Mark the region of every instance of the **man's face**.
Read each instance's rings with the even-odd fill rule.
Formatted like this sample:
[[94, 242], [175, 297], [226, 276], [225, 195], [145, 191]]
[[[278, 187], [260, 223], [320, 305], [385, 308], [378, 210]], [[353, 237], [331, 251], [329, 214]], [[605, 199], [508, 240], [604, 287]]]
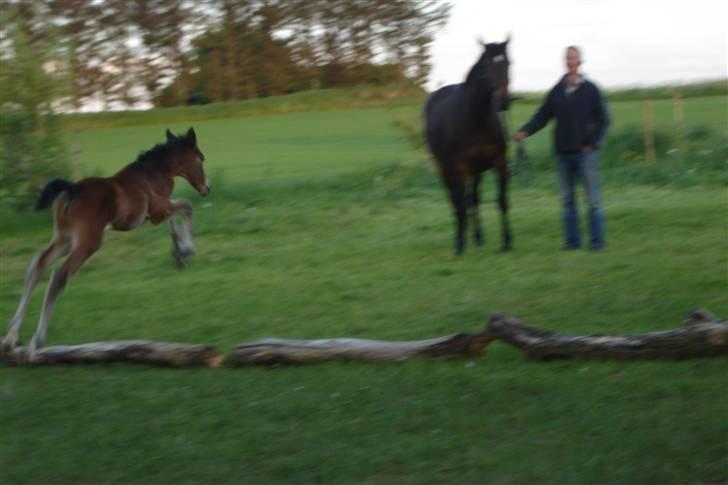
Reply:
[[566, 65], [569, 73], [576, 73], [581, 63], [580, 54], [576, 49], [570, 48], [566, 52]]

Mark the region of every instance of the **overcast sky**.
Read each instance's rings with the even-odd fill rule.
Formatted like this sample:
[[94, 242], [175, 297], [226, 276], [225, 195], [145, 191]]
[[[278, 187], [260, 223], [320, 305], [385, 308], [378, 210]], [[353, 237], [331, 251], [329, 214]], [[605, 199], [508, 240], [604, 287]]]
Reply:
[[720, 0], [451, 0], [452, 8], [449, 21], [436, 37], [432, 51], [433, 68], [428, 86], [431, 90], [444, 84], [461, 82], [480, 53], [476, 38], [481, 35], [487, 42], [502, 41], [508, 32], [513, 33], [508, 53], [511, 60], [511, 90], [545, 90], [551, 87], [564, 72], [563, 51], [567, 45], [574, 44], [582, 47], [584, 60], [582, 67], [584, 73], [603, 87], [661, 84], [728, 77], [728, 2]]

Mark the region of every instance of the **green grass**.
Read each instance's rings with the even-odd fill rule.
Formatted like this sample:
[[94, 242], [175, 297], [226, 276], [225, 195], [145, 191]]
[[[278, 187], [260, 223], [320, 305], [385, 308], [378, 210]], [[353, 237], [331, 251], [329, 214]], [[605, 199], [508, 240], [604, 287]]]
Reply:
[[[195, 127], [200, 146], [208, 161], [206, 169], [210, 177], [233, 181], [279, 178], [292, 178], [353, 171], [369, 164], [391, 164], [408, 157], [422, 156], [411, 151], [396, 135], [389, 124], [388, 111], [384, 109], [362, 109], [346, 111], [319, 112], [213, 120], [169, 124], [171, 130], [183, 133], [191, 124]], [[166, 124], [136, 127], [112, 128], [84, 131], [74, 138], [81, 150], [81, 162], [85, 172], [100, 175], [108, 175], [135, 159], [138, 152], [164, 140]]]
[[[709, 96], [705, 97], [692, 97], [684, 99], [684, 124], [681, 130], [677, 130], [673, 121], [673, 102], [668, 99], [655, 99], [652, 104], [657, 156], [657, 162], [651, 165], [645, 161], [644, 150], [643, 120], [644, 114], [641, 101], [615, 101], [608, 103], [612, 121], [601, 151], [602, 174], [608, 182], [620, 185], [649, 184], [679, 186], [707, 184], [725, 186], [728, 182], [728, 118], [726, 112], [728, 96]], [[531, 173], [548, 173], [550, 178], [554, 171], [554, 159], [552, 151], [553, 123], [527, 139], [525, 143], [528, 159], [525, 166]], [[421, 107], [416, 105], [393, 107], [390, 112], [402, 136], [410, 140], [412, 145], [423, 143], [422, 134]], [[532, 117], [538, 105], [526, 102], [516, 102], [507, 116], [510, 131], [514, 132]], [[512, 152], [511, 161], [516, 156]]]
[[[171, 124], [178, 132], [194, 123], [213, 181], [213, 195], [202, 200], [181, 184], [178, 193], [194, 202], [197, 255], [185, 273], [172, 269], [168, 228], [146, 225], [129, 233], [108, 232], [103, 249], [87, 263], [60, 298], [49, 332], [49, 344], [135, 338], [212, 344], [228, 352], [238, 342], [264, 337], [418, 339], [483, 328], [491, 312], [504, 311], [547, 329], [570, 333], [635, 333], [676, 328], [689, 310], [699, 305], [728, 316], [725, 187], [706, 185], [682, 189], [606, 184], [605, 195], [609, 249], [605, 253], [562, 252], [553, 174], [541, 176], [531, 189], [515, 184], [511, 196], [515, 251], [501, 256], [492, 176], [486, 176], [483, 214], [488, 240], [485, 248], [470, 248], [462, 259], [452, 256], [452, 220], [446, 197], [424, 157], [400, 138], [390, 122], [414, 107], [291, 114]], [[496, 341], [479, 360], [366, 364], [344, 363], [273, 369], [171, 370], [129, 365], [0, 370], [0, 483], [267, 483], [271, 482], [378, 483], [715, 483], [728, 480], [725, 358], [656, 362], [529, 362], [515, 349]], [[25, 266], [50, 237], [50, 214], [17, 214], [1, 208], [0, 317], [10, 319], [20, 296]], [[163, 137], [164, 125], [86, 131], [76, 134], [86, 173], [109, 174]], [[21, 336], [28, 341], [38, 317], [43, 290], [36, 291]]]
[[[184, 122], [299, 112], [345, 110], [378, 107], [398, 107], [422, 104], [428, 94], [421, 89], [411, 85], [401, 84], [380, 86], [366, 85], [346, 88], [313, 90], [268, 98], [193, 106], [188, 106], [140, 111], [84, 113], [67, 114], [62, 117], [66, 129], [76, 130], [145, 125], [175, 122]], [[614, 90], [606, 93], [611, 102], [639, 102], [644, 99], [666, 100], [672, 98], [674, 91], [678, 91], [686, 98], [713, 98], [714, 103], [728, 96], [728, 84], [725, 79], [700, 83]], [[546, 93], [540, 92], [513, 93], [520, 98], [516, 106], [526, 106], [532, 110], [534, 104], [541, 102]]]
[[[194, 124], [204, 153], [209, 161], [208, 173], [215, 177], [232, 180], [274, 179], [347, 172], [365, 166], [427, 160], [427, 154], [414, 148], [394, 126], [397, 122], [416, 133], [421, 127], [421, 104], [394, 104], [384, 107], [372, 107], [363, 109], [308, 112], [192, 121], [75, 131], [68, 135], [73, 148], [79, 150], [78, 159], [85, 175], [108, 175], [135, 158], [139, 151], [162, 141], [166, 127], [181, 132]], [[690, 127], [703, 127], [711, 133], [708, 141], [688, 141], [689, 156], [660, 160], [656, 168], [666, 172], [660, 180], [662, 184], [697, 183], [726, 183], [728, 143], [728, 120], [725, 116], [726, 97], [696, 97], [685, 100], [685, 124]], [[641, 175], [651, 170], [641, 157], [641, 136], [638, 132], [629, 136], [630, 127], [641, 127], [642, 114], [640, 102], [615, 102], [610, 104], [613, 119], [603, 160], [606, 169], [604, 176], [619, 184], [651, 180]], [[529, 163], [533, 170], [552, 173], [551, 127], [547, 127], [527, 140]], [[672, 105], [670, 100], [658, 100], [653, 103], [656, 130], [670, 133], [672, 128]], [[534, 105], [517, 104], [509, 115], [511, 130], [518, 128], [533, 114]], [[630, 141], [628, 152], [621, 150], [626, 136]], [[147, 116], [159, 116], [158, 110]]]
[[144, 125], [175, 122], [187, 122], [214, 119], [314, 111], [336, 111], [375, 107], [409, 105], [422, 102], [426, 94], [420, 87], [409, 85], [394, 85], [372, 86], [363, 85], [349, 88], [312, 90], [281, 96], [230, 102], [139, 111], [84, 113], [67, 114], [62, 117], [64, 125], [69, 129], [75, 130]]

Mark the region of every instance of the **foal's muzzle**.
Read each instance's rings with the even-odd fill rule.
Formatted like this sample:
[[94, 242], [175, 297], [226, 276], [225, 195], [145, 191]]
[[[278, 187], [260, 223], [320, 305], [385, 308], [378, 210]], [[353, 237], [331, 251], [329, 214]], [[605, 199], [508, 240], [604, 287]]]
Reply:
[[209, 181], [206, 179], [202, 186], [197, 189], [201, 196], [206, 196], [210, 193], [211, 189]]

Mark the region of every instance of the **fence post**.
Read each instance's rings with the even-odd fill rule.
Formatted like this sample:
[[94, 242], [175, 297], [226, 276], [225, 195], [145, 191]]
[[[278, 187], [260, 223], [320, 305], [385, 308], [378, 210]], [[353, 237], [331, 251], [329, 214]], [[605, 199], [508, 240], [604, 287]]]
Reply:
[[80, 144], [78, 140], [80, 132], [80, 130], [76, 128], [75, 133], [75, 139], [73, 142], [71, 149], [71, 166], [72, 176], [75, 182], [82, 178], [83, 174], [81, 159], [81, 149]]
[[651, 100], [647, 99], [643, 101], [644, 138], [645, 152], [645, 159], [648, 165], [651, 166], [655, 163], [656, 157], [655, 151], [654, 128], [654, 124], [652, 106]]
[[673, 129], [674, 143], [676, 144], [676, 148], [684, 155], [687, 151], [684, 126], [684, 109], [683, 98], [680, 92], [674, 89], [673, 94]]

